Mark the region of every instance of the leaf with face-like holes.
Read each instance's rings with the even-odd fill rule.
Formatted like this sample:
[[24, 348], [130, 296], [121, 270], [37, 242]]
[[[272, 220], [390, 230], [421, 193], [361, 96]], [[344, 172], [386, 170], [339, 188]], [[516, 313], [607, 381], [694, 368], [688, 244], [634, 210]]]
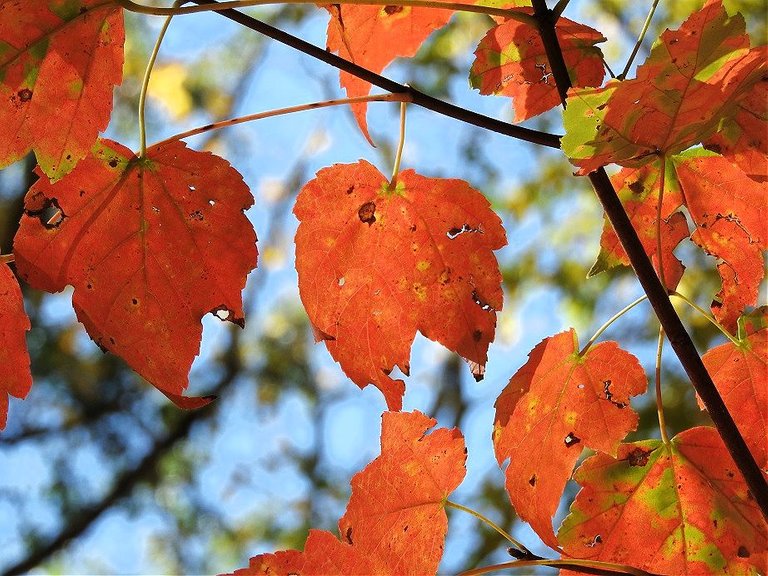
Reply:
[[426, 178], [409, 169], [399, 174], [394, 189], [373, 165], [361, 160], [358, 164], [338, 165], [321, 170], [299, 193], [294, 211], [300, 222], [296, 236], [296, 262], [301, 297], [312, 324], [346, 374], [362, 388], [371, 382], [383, 392], [390, 410], [401, 409], [404, 381], [390, 378], [389, 373], [396, 365], [408, 375], [410, 348], [417, 330], [482, 368], [495, 331], [496, 311], [502, 308], [501, 276], [493, 252], [507, 242], [499, 217], [490, 209], [488, 200], [462, 180]]
[[[190, 367], [199, 350], [203, 316], [211, 311], [233, 323], [243, 324], [241, 292], [247, 275], [256, 265], [256, 236], [243, 211], [253, 204], [251, 196], [239, 173], [220, 157], [189, 149], [180, 141], [154, 146], [140, 159], [122, 145], [106, 140], [97, 142], [92, 151], [68, 176], [53, 184], [42, 178], [31, 188], [25, 199], [25, 213], [13, 245], [20, 275], [34, 287], [56, 293], [69, 284], [74, 286], [73, 304], [78, 317], [98, 345], [120, 356], [136, 371], [178, 403], [190, 408], [200, 403], [179, 397], [187, 386]], [[59, 210], [53, 218], [47, 218], [51, 208]]]
[[[453, 14], [450, 10], [392, 5], [374, 6], [331, 4], [326, 6], [331, 15], [327, 32], [327, 49], [342, 57], [378, 74], [396, 58], [413, 56], [431, 33], [447, 24]], [[365, 96], [370, 92], [371, 83], [343, 71], [340, 74], [340, 82], [349, 97]], [[360, 128], [367, 139], [371, 141], [366, 121], [367, 103], [360, 103], [350, 105]]]
[[[689, 236], [688, 224], [684, 215], [677, 211], [683, 200], [671, 163], [666, 163], [667, 173], [661, 209], [661, 226], [657, 226], [659, 212], [660, 182], [660, 167], [658, 162], [638, 168], [624, 168], [610, 179], [648, 255], [658, 271], [658, 253], [657, 234], [661, 234], [662, 261], [665, 284], [671, 289], [675, 289], [683, 275], [684, 267], [673, 251], [680, 242]], [[601, 249], [596, 261], [589, 273], [589, 277], [618, 265], [629, 266], [630, 262], [611, 224], [606, 218], [600, 242]]]
[[557, 547], [551, 521], [574, 466], [584, 446], [614, 455], [621, 440], [637, 426], [638, 416], [629, 405], [629, 398], [646, 390], [646, 376], [638, 360], [613, 342], [604, 342], [592, 347], [580, 358], [576, 332], [570, 330], [545, 339], [532, 350], [526, 363], [512, 378], [497, 400], [493, 435], [496, 457], [500, 465], [510, 460], [506, 473], [506, 487], [515, 512], [532, 527], [547, 545]]
[[741, 433], [760, 467], [768, 474], [768, 329], [762, 329], [745, 337], [738, 346], [731, 341], [710, 350], [702, 357], [704, 363]]
[[691, 15], [679, 30], [664, 32], [644, 64], [637, 69], [637, 79], [621, 81], [615, 80], [598, 89], [571, 89], [564, 115], [566, 134], [562, 140], [562, 150], [579, 169], [578, 174], [586, 174], [606, 164], [617, 163], [626, 166], [638, 166], [651, 161], [659, 154], [675, 154], [711, 136], [717, 129], [720, 121], [734, 115], [740, 101], [765, 74], [766, 66], [765, 47], [750, 49], [743, 18], [739, 15], [730, 17], [718, 0], [709, 0], [701, 10]]
[[106, 128], [112, 108], [112, 90], [122, 79], [124, 33], [122, 11], [116, 4], [95, 0], [38, 0], [34, 1], [0, 0], [0, 135], [0, 168], [19, 159], [32, 149], [44, 173], [52, 179], [60, 178], [71, 170], [77, 162], [87, 154], [101, 130]]
[[426, 433], [436, 422], [418, 411], [410, 413], [384, 413], [382, 419], [381, 454], [351, 479], [352, 492], [346, 512], [339, 522], [341, 541], [325, 531], [311, 531], [303, 552], [287, 551], [260, 555], [251, 559], [249, 568], [234, 572], [238, 576], [300, 574], [307, 576], [329, 574], [435, 574], [441, 558], [448, 525], [445, 510], [445, 501], [464, 479], [466, 451], [462, 434], [456, 429], [439, 429]]
[[606, 454], [598, 454], [585, 460], [573, 477], [582, 487], [557, 535], [565, 556], [629, 565], [655, 574], [738, 575], [766, 573], [766, 525], [760, 511], [716, 431], [712, 428], [700, 427], [687, 430], [678, 435], [666, 446], [658, 440], [652, 440], [622, 445], [615, 458]]
[[718, 320], [731, 330], [735, 329], [737, 320], [747, 306], [752, 306], [756, 304], [760, 284], [765, 274], [763, 253], [768, 247], [768, 183], [755, 181], [722, 157], [703, 151], [692, 150], [674, 158], [675, 170], [681, 186], [687, 209], [697, 228], [690, 238], [705, 251], [719, 259], [717, 267], [722, 280], [722, 287], [712, 305], [712, 310]]
[[[490, 29], [475, 51], [476, 58], [470, 72], [470, 83], [482, 93], [512, 96], [515, 113], [514, 120], [519, 122], [535, 116], [559, 105], [560, 99], [548, 62], [543, 43], [538, 31], [530, 25], [514, 20], [509, 20]], [[594, 45], [605, 40], [603, 35], [589, 27], [561, 17], [556, 24], [556, 31], [572, 83], [575, 87], [598, 86], [602, 83], [604, 72], [601, 50]]]
[[7, 264], [0, 262], [0, 430], [5, 428], [8, 413], [9, 395], [18, 398], [24, 398], [30, 390], [32, 383], [32, 378], [30, 370], [30, 358], [27, 350], [25, 334], [30, 328], [30, 322], [24, 310], [22, 293], [17, 281]]

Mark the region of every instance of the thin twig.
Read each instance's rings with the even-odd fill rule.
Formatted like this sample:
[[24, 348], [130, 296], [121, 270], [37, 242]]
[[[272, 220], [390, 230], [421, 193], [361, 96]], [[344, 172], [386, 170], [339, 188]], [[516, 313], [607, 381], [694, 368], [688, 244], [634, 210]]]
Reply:
[[628, 73], [633, 61], [637, 54], [648, 30], [657, 6], [660, 0], [654, 0], [651, 8], [647, 16], [640, 34], [635, 44], [632, 52], [622, 72], [617, 78], [621, 80], [625, 79]]
[[533, 554], [520, 542], [514, 538], [507, 532], [490, 519], [475, 510], [449, 500], [445, 502], [446, 507], [450, 507], [472, 515], [490, 527], [503, 537], [521, 552], [528, 556], [533, 556]]

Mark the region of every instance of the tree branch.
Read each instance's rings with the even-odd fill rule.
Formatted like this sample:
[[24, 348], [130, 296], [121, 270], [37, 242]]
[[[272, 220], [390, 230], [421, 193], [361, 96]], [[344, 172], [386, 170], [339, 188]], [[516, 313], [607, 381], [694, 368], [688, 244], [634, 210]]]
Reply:
[[[432, 97], [411, 87], [395, 82], [292, 35], [235, 10], [228, 9], [216, 12], [250, 29], [260, 33], [338, 69], [348, 73], [392, 93], [409, 93], [412, 103], [435, 112], [487, 130], [536, 144], [554, 148], [560, 148], [560, 137], [555, 135], [507, 123], [466, 109]], [[199, 5], [217, 3], [216, 0], [191, 0]]]
[[[750, 452], [703, 363], [695, 346], [671, 303], [667, 291], [661, 283], [650, 260], [647, 255], [604, 169], [600, 168], [588, 176], [600, 201], [663, 328], [688, 377], [705, 406], [725, 445], [744, 478], [764, 517], [768, 520], [768, 484], [754, 458]], [[555, 31], [552, 13], [547, 7], [545, 0], [533, 0], [534, 14], [539, 22], [539, 29], [563, 105], [571, 83]]]

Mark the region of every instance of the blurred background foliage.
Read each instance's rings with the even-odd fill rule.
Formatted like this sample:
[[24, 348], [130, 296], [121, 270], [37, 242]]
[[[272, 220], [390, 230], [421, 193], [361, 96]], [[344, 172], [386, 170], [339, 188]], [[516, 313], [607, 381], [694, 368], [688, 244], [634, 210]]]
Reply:
[[[84, 333], [69, 307], [70, 292], [52, 296], [25, 289], [26, 307], [34, 326], [28, 338], [36, 384], [25, 402], [12, 401], [8, 427], [0, 437], [0, 572], [209, 574], [234, 570], [258, 552], [302, 545], [309, 527], [333, 529], [349, 495], [349, 478], [376, 455], [382, 399], [371, 387], [362, 392], [346, 379], [321, 345], [316, 347], [297, 294], [292, 243], [296, 222], [290, 212], [297, 190], [322, 166], [363, 156], [388, 168], [396, 142], [396, 107], [372, 103], [370, 117], [377, 148], [368, 148], [345, 109], [312, 112], [209, 134], [190, 143], [226, 156], [244, 175], [258, 202], [251, 215], [259, 236], [260, 268], [251, 275], [245, 296], [248, 324], [243, 332], [206, 317], [203, 349], [191, 375], [191, 394], [218, 394], [218, 401], [196, 412], [181, 412], [111, 355], [102, 354]], [[597, 252], [603, 215], [585, 180], [572, 177], [572, 167], [555, 151], [533, 148], [415, 109], [411, 109], [404, 164], [431, 176], [462, 177], [489, 196], [507, 228], [511, 245], [499, 252], [506, 298], [485, 381], [475, 384], [462, 361], [421, 337], [415, 345], [405, 405], [436, 417], [441, 426], [460, 426], [469, 445], [469, 476], [453, 499], [476, 509], [520, 536], [531, 549], [545, 553], [529, 530], [516, 521], [503, 487], [503, 475], [493, 460], [490, 438], [494, 399], [537, 341], [574, 325], [584, 343], [601, 323], [641, 293], [629, 269], [617, 269], [585, 279]], [[173, 24], [154, 73], [148, 114], [151, 140], [221, 118], [340, 95], [336, 72], [212, 15], [179, 18]], [[448, 26], [431, 37], [414, 60], [395, 62], [385, 73], [429, 93], [505, 119], [512, 117], [508, 98], [481, 98], [469, 89], [467, 79], [473, 49], [492, 21], [477, 14], [457, 14]], [[601, 30], [609, 39], [602, 49], [615, 71], [624, 65], [651, 1], [593, 0], [572, 3], [565, 15]], [[115, 95], [115, 112], [108, 136], [136, 144], [136, 107], [141, 76], [161, 19], [127, 15], [126, 79]], [[443, 572], [450, 572], [509, 559], [499, 535], [452, 511]], [[706, 420], [672, 353], [665, 351], [663, 377], [667, 422], [672, 433]], [[31, 159], [0, 172], [0, 248], [8, 254], [34, 163]], [[613, 325], [606, 334], [639, 356], [651, 375], [658, 327], [646, 303]], [[323, 46], [326, 12], [305, 6], [280, 6], [247, 12]], [[688, 268], [679, 290], [705, 307], [720, 287], [713, 261], [687, 243], [676, 251]], [[648, 37], [679, 23], [699, 4], [696, 0], [661, 3]], [[766, 40], [766, 2], [758, 0], [725, 3], [744, 13], [756, 44]], [[702, 352], [723, 340], [704, 318], [678, 308]], [[658, 436], [654, 402], [649, 395], [635, 401], [642, 423], [633, 438]], [[529, 122], [532, 127], [560, 132], [560, 112], [554, 111]]]

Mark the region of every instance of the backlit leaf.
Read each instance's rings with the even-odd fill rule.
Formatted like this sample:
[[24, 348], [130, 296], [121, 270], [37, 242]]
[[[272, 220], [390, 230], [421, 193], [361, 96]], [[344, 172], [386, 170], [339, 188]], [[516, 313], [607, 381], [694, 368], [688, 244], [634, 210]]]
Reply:
[[616, 163], [626, 166], [638, 166], [652, 160], [659, 154], [675, 154], [709, 137], [716, 131], [721, 120], [733, 116], [740, 101], [764, 75], [766, 67], [765, 49], [750, 50], [743, 18], [739, 15], [729, 17], [719, 0], [709, 0], [701, 10], [692, 14], [678, 30], [664, 32], [644, 64], [638, 68], [636, 79], [610, 82], [600, 89], [571, 89], [564, 117], [566, 134], [562, 141], [562, 149], [579, 169], [578, 174], [586, 174], [606, 164]]
[[[515, 112], [514, 121], [519, 122], [540, 114], [560, 104], [560, 99], [539, 32], [533, 26], [514, 20], [509, 20], [490, 29], [475, 51], [476, 58], [470, 72], [470, 83], [482, 93], [512, 96]], [[603, 35], [589, 27], [562, 17], [557, 22], [556, 31], [572, 83], [575, 87], [600, 86], [605, 73], [600, 49], [594, 45], [605, 40]]]
[[[681, 278], [684, 270], [682, 263], [674, 256], [673, 251], [680, 242], [689, 236], [688, 224], [684, 215], [677, 211], [683, 202], [680, 190], [670, 164], [665, 186], [661, 211], [661, 226], [657, 228], [660, 188], [659, 167], [657, 163], [637, 168], [624, 168], [610, 179], [647, 253], [658, 272], [657, 233], [660, 232], [665, 284], [671, 289], [675, 289]], [[618, 265], [630, 265], [629, 260], [617, 236], [610, 223], [606, 218], [600, 242], [601, 250], [595, 263], [589, 273], [590, 276]]]
[[756, 305], [759, 286], [765, 274], [763, 251], [768, 248], [768, 182], [759, 183], [750, 178], [732, 164], [720, 156], [692, 151], [674, 159], [676, 172], [680, 182], [688, 211], [697, 228], [691, 236], [692, 240], [708, 253], [719, 259], [717, 267], [722, 280], [722, 288], [712, 306], [713, 313], [730, 331], [735, 329], [737, 320], [746, 306]]
[[747, 336], [738, 347], [730, 341], [710, 350], [702, 357], [704, 363], [736, 424], [760, 467], [768, 474], [768, 329], [763, 329]]
[[[378, 74], [396, 58], [413, 56], [431, 33], [447, 24], [453, 14], [450, 10], [392, 5], [375, 6], [329, 4], [325, 6], [331, 14], [327, 34], [327, 49], [342, 57]], [[349, 97], [366, 96], [370, 91], [371, 83], [343, 71], [340, 74], [340, 82]], [[353, 112], [363, 134], [371, 142], [366, 119], [367, 103], [351, 104]]]
[[493, 435], [496, 457], [500, 465], [509, 459], [506, 475], [506, 487], [513, 506], [520, 517], [529, 523], [547, 545], [557, 547], [551, 523], [567, 481], [584, 447], [615, 455], [620, 441], [637, 426], [638, 416], [629, 405], [629, 398], [645, 391], [647, 383], [645, 374], [637, 359], [613, 342], [604, 342], [592, 347], [580, 358], [576, 332], [570, 330], [545, 339], [530, 352], [528, 361], [512, 378], [497, 400]]
[[666, 446], [657, 439], [622, 445], [615, 458], [606, 454], [598, 454], [586, 460], [573, 476], [582, 487], [558, 533], [565, 556], [625, 564], [658, 574], [678, 575], [683, 574], [755, 574], [760, 570], [765, 571], [767, 528], [759, 509], [716, 431], [712, 428], [700, 427], [683, 431]]
[[496, 312], [502, 305], [501, 277], [493, 251], [507, 243], [501, 222], [482, 195], [462, 180], [426, 178], [409, 169], [399, 174], [395, 188], [391, 190], [387, 178], [366, 161], [323, 169], [300, 191], [294, 211], [300, 222], [296, 237], [296, 263], [301, 297], [311, 322], [345, 372], [360, 388], [372, 383], [383, 392], [390, 410], [401, 409], [404, 381], [391, 379], [389, 373], [396, 366], [408, 375], [410, 348], [417, 330], [478, 365], [480, 371], [486, 362], [488, 344], [494, 339]]
[[304, 552], [290, 551], [259, 555], [251, 559], [249, 568], [233, 573], [240, 576], [299, 574], [303, 576], [327, 574], [415, 574], [424, 575], [436, 573], [442, 554], [448, 525], [444, 509], [446, 498], [464, 479], [466, 452], [463, 437], [457, 429], [439, 429], [425, 434], [437, 422], [419, 412], [405, 413], [383, 413], [381, 444], [381, 454], [351, 479], [352, 492], [346, 512], [339, 522], [341, 541], [325, 531], [310, 531]]
[[122, 10], [113, 3], [96, 0], [38, 0], [34, 1], [0, 0], [0, 158], [0, 168], [16, 161], [32, 149], [44, 173], [52, 179], [60, 178], [71, 170], [77, 162], [87, 154], [100, 132], [106, 128], [112, 108], [112, 88], [122, 80], [124, 30]]
[[30, 360], [26, 343], [26, 333], [30, 328], [30, 322], [24, 310], [22, 293], [14, 275], [8, 266], [0, 261], [0, 430], [5, 428], [8, 413], [9, 395], [18, 398], [25, 398], [32, 385], [32, 378], [30, 370]]
[[97, 345], [120, 356], [137, 372], [183, 407], [195, 407], [200, 401], [178, 398], [187, 385], [190, 366], [199, 349], [202, 330], [200, 319], [209, 312], [242, 326], [243, 321], [241, 294], [247, 274], [256, 266], [255, 234], [243, 211], [253, 204], [251, 196], [239, 173], [220, 157], [190, 149], [178, 141], [150, 148], [142, 159], [123, 146], [107, 140], [97, 142], [92, 151], [68, 176], [52, 185], [43, 177], [26, 194], [24, 215], [14, 245], [19, 274], [34, 287], [53, 293], [74, 285], [73, 305], [78, 316]]

